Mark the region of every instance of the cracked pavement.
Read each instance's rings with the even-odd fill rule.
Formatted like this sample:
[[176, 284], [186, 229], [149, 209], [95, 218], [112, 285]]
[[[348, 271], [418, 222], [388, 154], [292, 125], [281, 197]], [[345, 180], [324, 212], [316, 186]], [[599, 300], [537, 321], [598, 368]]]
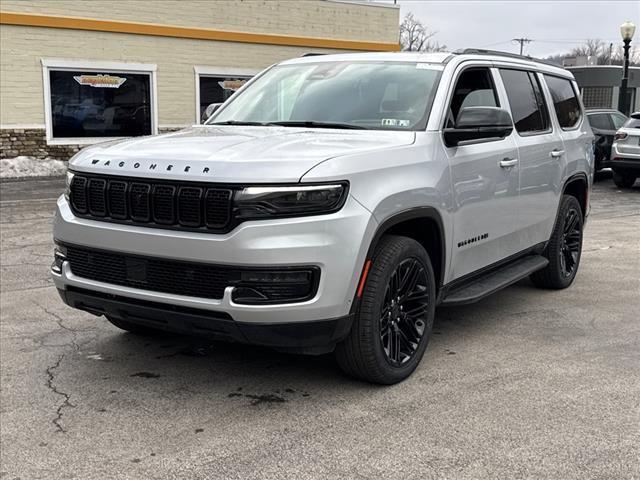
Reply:
[[329, 357], [290, 356], [265, 349], [166, 335], [144, 338], [121, 332], [102, 319], [64, 306], [48, 276], [52, 255], [51, 223], [55, 200], [64, 186], [60, 179], [0, 183], [1, 296], [0, 301], [0, 479], [276, 478], [456, 478], [547, 478], [551, 479], [640, 478], [640, 182], [631, 190], [619, 190], [605, 174], [594, 188], [580, 271], [573, 286], [564, 291], [542, 291], [523, 281], [475, 305], [438, 310], [432, 340], [422, 363], [408, 382], [385, 388], [356, 382], [342, 375]]

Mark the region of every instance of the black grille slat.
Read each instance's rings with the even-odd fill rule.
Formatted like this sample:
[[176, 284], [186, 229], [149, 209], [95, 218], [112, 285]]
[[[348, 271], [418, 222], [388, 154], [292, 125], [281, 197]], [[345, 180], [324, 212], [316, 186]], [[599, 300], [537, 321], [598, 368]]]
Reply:
[[87, 195], [88, 201], [88, 207], [89, 211], [92, 215], [102, 217], [106, 215], [106, 180], [97, 178], [91, 178], [88, 183]]
[[180, 187], [178, 194], [178, 220], [180, 225], [190, 227], [198, 227], [202, 225], [202, 188], [194, 187]]
[[150, 185], [141, 183], [131, 183], [129, 190], [129, 204], [132, 219], [139, 222], [150, 222]]
[[153, 220], [157, 223], [165, 225], [172, 225], [176, 223], [175, 212], [175, 196], [176, 188], [169, 185], [155, 185], [153, 189], [153, 194], [152, 198], [153, 202]]
[[232, 210], [233, 190], [229, 188], [222, 188], [192, 185], [185, 181], [172, 183], [167, 181], [132, 179], [115, 176], [75, 174], [70, 189], [70, 202], [73, 210], [77, 215], [90, 218], [94, 217], [118, 223], [191, 230], [226, 231], [233, 225]]
[[205, 196], [205, 222], [208, 228], [221, 228], [228, 224], [230, 219], [231, 194], [231, 190], [215, 189], [207, 189]]
[[126, 197], [127, 193], [127, 183], [123, 181], [116, 181], [112, 180], [109, 181], [107, 194], [109, 214], [112, 218], [119, 219], [127, 219], [127, 201]]
[[86, 194], [87, 178], [79, 175], [74, 175], [71, 185], [70, 192], [70, 198], [73, 205], [76, 211], [80, 213], [87, 213], [87, 203]]

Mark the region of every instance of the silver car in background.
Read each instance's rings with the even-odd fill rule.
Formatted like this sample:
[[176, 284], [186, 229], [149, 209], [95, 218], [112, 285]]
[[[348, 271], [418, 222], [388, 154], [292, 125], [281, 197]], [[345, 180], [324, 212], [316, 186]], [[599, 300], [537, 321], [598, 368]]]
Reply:
[[634, 112], [630, 117], [615, 134], [611, 152], [611, 157], [608, 164], [613, 170], [613, 179], [616, 185], [622, 188], [627, 188], [632, 186], [640, 175], [640, 112]]

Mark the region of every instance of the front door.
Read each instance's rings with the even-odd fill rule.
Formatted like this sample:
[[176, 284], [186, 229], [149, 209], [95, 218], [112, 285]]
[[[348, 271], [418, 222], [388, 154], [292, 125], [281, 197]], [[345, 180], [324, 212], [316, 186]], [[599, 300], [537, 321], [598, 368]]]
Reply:
[[[454, 280], [494, 263], [517, 252], [517, 201], [519, 186], [518, 150], [513, 133], [504, 139], [492, 141], [482, 141], [449, 148], [445, 147], [449, 162], [454, 195], [453, 236], [450, 280]], [[473, 66], [465, 68], [459, 72], [450, 100], [445, 127], [453, 126], [460, 110], [469, 106], [480, 106], [503, 107], [504, 99], [496, 87], [497, 70], [487, 67]]]

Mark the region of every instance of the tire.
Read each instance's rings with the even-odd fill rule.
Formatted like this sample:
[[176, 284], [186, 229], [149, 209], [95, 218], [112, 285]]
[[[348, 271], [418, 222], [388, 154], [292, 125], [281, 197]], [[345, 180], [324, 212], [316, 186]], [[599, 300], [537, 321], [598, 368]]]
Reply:
[[564, 195], [560, 207], [552, 235], [543, 254], [549, 260], [549, 264], [543, 269], [534, 273], [530, 277], [533, 283], [539, 288], [560, 289], [567, 288], [573, 281], [577, 273], [581, 256], [583, 233], [583, 216], [580, 204], [574, 196]]
[[613, 171], [613, 180], [616, 186], [623, 188], [629, 188], [633, 186], [637, 177], [633, 174], [628, 172]]
[[[337, 362], [344, 372], [354, 377], [377, 384], [394, 384], [407, 378], [415, 370], [426, 350], [434, 320], [436, 295], [434, 274], [429, 256], [423, 247], [413, 239], [397, 236], [384, 236], [374, 252], [358, 310], [348, 337], [336, 347], [335, 354]], [[417, 280], [410, 283], [409, 278]]]
[[125, 320], [113, 317], [105, 316], [108, 321], [115, 326], [120, 329], [137, 335], [144, 336], [157, 336], [165, 333], [161, 330], [143, 326], [129, 322]]

